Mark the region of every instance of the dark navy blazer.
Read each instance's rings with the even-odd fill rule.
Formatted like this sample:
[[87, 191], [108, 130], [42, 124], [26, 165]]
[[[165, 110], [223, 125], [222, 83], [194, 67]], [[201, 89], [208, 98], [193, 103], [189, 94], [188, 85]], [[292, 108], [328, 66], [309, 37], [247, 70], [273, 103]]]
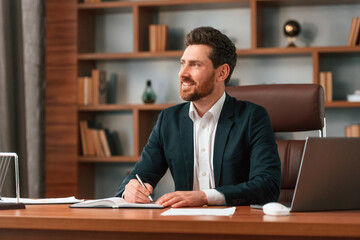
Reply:
[[[215, 189], [224, 194], [226, 201], [226, 205], [240, 205], [259, 204], [277, 200], [280, 192], [281, 178], [281, 166], [273, 131], [267, 112], [263, 107], [246, 101], [239, 101], [227, 95], [224, 104], [217, 126], [214, 145], [213, 161], [215, 184]], [[169, 108], [162, 111], [146, 145], [143, 150], [140, 161], [136, 164], [130, 175], [126, 177], [120, 186], [116, 196], [121, 196], [127, 183], [134, 178], [136, 173], [140, 175], [143, 181], [149, 183], [154, 187], [169, 168], [175, 183], [175, 191], [187, 191], [192, 190], [193, 184], [194, 158], [193, 129], [193, 123], [189, 116], [189, 101]]]

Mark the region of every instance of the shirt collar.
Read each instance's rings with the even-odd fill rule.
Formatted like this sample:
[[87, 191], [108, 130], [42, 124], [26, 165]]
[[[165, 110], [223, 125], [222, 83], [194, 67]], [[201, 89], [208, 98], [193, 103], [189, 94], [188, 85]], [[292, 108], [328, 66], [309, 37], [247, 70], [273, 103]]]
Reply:
[[[210, 109], [204, 116], [208, 113], [210, 112], [213, 116], [216, 123], [217, 122], [220, 116], [221, 111], [225, 101], [226, 95], [225, 91], [222, 96], [219, 99]], [[191, 103], [190, 101], [189, 116], [194, 123], [197, 119], [200, 119], [200, 117], [192, 101]]]

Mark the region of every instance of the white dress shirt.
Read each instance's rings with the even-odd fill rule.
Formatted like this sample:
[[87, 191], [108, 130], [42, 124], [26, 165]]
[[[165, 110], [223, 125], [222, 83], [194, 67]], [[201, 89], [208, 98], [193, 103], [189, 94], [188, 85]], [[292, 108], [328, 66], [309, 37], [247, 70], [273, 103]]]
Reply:
[[194, 173], [193, 190], [202, 190], [207, 195], [208, 205], [225, 205], [225, 196], [221, 193], [214, 189], [215, 187], [213, 163], [213, 156], [215, 136], [218, 121], [226, 96], [225, 91], [218, 101], [214, 104], [210, 110], [201, 117], [199, 115], [193, 103], [190, 103], [189, 116], [193, 122], [194, 150]]

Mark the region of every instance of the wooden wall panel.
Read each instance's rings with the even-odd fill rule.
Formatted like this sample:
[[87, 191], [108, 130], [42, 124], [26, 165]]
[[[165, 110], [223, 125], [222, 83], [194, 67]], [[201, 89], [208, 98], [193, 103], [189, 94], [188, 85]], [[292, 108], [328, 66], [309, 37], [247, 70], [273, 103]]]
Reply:
[[46, 3], [46, 101], [45, 114], [45, 146], [46, 172], [45, 176], [46, 182], [46, 197], [63, 197], [77, 195], [77, 181], [78, 175], [77, 170], [78, 140], [76, 95], [77, 63], [77, 0], [47, 0]]
[[77, 78], [77, 69], [74, 64], [67, 66], [53, 66], [48, 63], [46, 73], [47, 78], [46, 87], [46, 96], [47, 104], [69, 104], [74, 105], [77, 101], [77, 87], [75, 79]]

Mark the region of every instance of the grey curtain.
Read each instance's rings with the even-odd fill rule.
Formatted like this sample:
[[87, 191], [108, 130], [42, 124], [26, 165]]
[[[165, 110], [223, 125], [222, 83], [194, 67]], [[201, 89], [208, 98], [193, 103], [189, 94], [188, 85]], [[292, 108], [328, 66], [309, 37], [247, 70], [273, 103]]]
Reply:
[[[44, 77], [44, 46], [45, 0], [1, 0], [0, 3], [0, 152], [15, 152], [19, 155], [20, 173], [20, 187], [21, 197], [42, 197], [44, 192], [44, 86], [45, 82]], [[4, 196], [9, 196], [14, 195], [12, 170], [10, 168], [2, 194]]]

